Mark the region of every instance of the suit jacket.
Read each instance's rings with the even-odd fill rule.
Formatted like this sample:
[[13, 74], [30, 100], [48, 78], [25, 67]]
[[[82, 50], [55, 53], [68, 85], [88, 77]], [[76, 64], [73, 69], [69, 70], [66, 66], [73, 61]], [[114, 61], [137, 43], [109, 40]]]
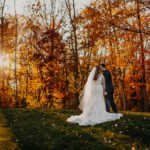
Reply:
[[103, 73], [105, 80], [105, 90], [109, 93], [113, 93], [114, 91], [113, 83], [112, 82], [112, 78], [111, 74], [109, 70], [105, 70]]

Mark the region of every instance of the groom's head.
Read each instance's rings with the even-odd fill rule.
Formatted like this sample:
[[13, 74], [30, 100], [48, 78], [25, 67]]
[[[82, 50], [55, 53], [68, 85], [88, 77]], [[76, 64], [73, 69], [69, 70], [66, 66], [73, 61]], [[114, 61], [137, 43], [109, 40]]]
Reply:
[[105, 64], [101, 64], [100, 67], [103, 72], [104, 70], [105, 72], [106, 68]]

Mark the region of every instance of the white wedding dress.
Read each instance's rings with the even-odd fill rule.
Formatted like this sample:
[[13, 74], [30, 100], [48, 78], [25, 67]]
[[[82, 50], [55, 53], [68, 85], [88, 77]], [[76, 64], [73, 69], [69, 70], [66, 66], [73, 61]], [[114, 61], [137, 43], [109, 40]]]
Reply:
[[123, 115], [119, 113], [108, 113], [106, 110], [106, 106], [104, 97], [103, 93], [103, 89], [102, 82], [103, 75], [101, 74], [96, 81], [94, 80], [93, 79], [95, 74], [96, 68], [97, 67], [94, 67], [91, 72], [89, 76], [83, 91], [83, 95], [81, 99], [80, 98], [80, 103], [79, 107], [82, 111], [83, 112], [79, 115], [72, 116], [67, 119], [67, 122], [73, 123], [77, 123], [81, 126], [95, 125], [98, 124], [105, 122], [111, 121], [113, 120], [120, 119]]

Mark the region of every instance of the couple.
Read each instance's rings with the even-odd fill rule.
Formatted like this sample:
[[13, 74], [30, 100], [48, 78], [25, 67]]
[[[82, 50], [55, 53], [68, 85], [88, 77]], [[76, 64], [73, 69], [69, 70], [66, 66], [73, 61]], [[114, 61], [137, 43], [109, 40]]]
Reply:
[[[67, 122], [73, 123], [77, 123], [81, 126], [95, 125], [101, 123], [118, 119], [123, 116], [122, 114], [118, 113], [117, 112], [116, 106], [114, 102], [113, 95], [113, 87], [111, 75], [109, 71], [107, 70], [106, 69], [104, 64], [102, 64], [99, 66], [94, 67], [90, 73], [87, 81], [84, 88], [81, 93], [80, 96], [80, 103], [79, 107], [82, 111], [82, 113], [80, 115], [72, 116], [67, 119]], [[116, 113], [109, 113], [110, 106], [111, 104], [112, 110]], [[106, 98], [106, 102], [105, 100]]]

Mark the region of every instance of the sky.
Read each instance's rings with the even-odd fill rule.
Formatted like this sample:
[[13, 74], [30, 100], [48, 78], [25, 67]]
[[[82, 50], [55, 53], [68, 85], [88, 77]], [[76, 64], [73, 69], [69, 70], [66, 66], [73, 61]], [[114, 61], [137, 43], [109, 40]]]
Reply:
[[[33, 1], [33, 0], [16, 0], [16, 5], [17, 13], [20, 14], [25, 14], [26, 10], [25, 12], [25, 6], [26, 6], [28, 2]], [[9, 13], [14, 14], [14, 0], [6, 0], [6, 8], [5, 6], [6, 10], [5, 8], [5, 13]], [[90, 4], [90, 1], [92, 0], [75, 0], [77, 9], [79, 10], [83, 9], [86, 5]], [[2, 0], [0, 0], [0, 1], [4, 1]], [[37, 0], [34, 0], [35, 1]]]

